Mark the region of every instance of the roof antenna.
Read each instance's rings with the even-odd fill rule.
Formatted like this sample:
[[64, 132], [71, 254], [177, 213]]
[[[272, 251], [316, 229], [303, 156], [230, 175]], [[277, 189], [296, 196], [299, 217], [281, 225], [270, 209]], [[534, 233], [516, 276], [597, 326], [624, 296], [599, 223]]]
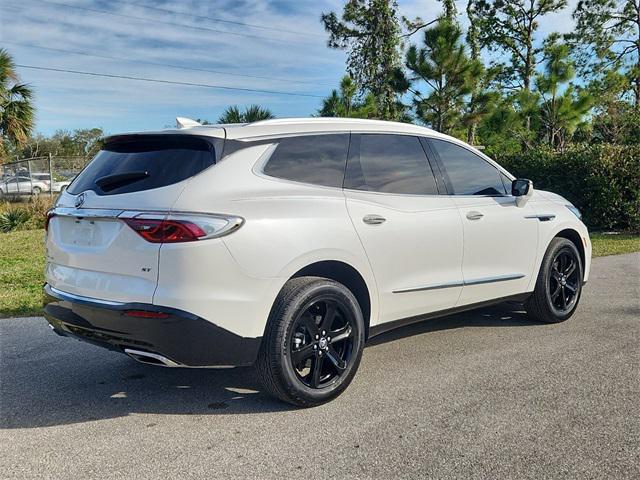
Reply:
[[202, 125], [198, 122], [192, 119], [184, 117], [176, 117], [176, 126], [179, 130], [180, 129], [191, 127], [201, 126]]

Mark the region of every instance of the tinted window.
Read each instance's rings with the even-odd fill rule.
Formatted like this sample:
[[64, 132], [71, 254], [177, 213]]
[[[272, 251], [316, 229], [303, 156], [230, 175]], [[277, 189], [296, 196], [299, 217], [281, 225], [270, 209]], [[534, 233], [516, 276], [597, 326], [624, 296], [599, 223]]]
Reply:
[[283, 138], [278, 145], [264, 168], [264, 173], [271, 176], [301, 182], [325, 186], [338, 187], [342, 186], [349, 144], [349, 134], [336, 134], [334, 135], [324, 135], [304, 136]]
[[447, 141], [430, 139], [429, 140], [439, 157], [443, 165], [451, 187], [455, 195], [505, 195], [506, 191], [498, 170], [489, 163], [471, 151]]
[[420, 195], [437, 194], [436, 183], [423, 149], [418, 138], [411, 136], [375, 134], [362, 134], [360, 138], [359, 160], [357, 156], [349, 158], [349, 163], [345, 187], [353, 189], [402, 194], [415, 194]]
[[503, 173], [501, 171], [500, 174], [506, 193], [510, 195], [512, 190], [512, 180]]
[[163, 135], [146, 135], [118, 137], [105, 145], [89, 164], [67, 188], [70, 193], [77, 194], [87, 190], [93, 190], [99, 195], [106, 195], [126, 193], [151, 189], [170, 185], [192, 177], [211, 165], [215, 163], [215, 154], [213, 145], [206, 140], [195, 136]]

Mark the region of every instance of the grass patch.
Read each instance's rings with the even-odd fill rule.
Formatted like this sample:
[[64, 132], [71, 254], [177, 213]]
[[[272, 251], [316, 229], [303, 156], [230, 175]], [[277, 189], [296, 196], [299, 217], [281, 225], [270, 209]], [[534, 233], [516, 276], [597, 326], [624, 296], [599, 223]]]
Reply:
[[[42, 229], [0, 233], [0, 318], [5, 317], [41, 315], [42, 311], [42, 288], [44, 281], [44, 233]], [[640, 236], [624, 234], [616, 235], [592, 234], [593, 257], [635, 252], [640, 250]]]
[[591, 234], [591, 238], [593, 251], [593, 257], [596, 257], [629, 253], [640, 251], [640, 235], [618, 234], [609, 235], [596, 233], [597, 234]]
[[44, 280], [44, 229], [19, 231], [7, 233], [0, 233], [0, 317], [39, 315], [42, 309], [42, 288]]

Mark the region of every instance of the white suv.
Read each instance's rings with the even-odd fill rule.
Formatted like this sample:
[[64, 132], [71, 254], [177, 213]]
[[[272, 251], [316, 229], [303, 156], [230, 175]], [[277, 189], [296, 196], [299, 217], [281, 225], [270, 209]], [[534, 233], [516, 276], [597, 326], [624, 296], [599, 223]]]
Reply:
[[266, 391], [301, 407], [315, 405], [339, 396], [355, 375], [366, 339], [400, 325], [507, 300], [523, 302], [531, 317], [544, 322], [562, 322], [574, 313], [589, 272], [591, 248], [587, 230], [574, 206], [558, 195], [533, 189], [530, 180], [516, 179], [485, 155], [458, 140], [416, 125], [366, 120], [317, 118], [268, 120], [250, 124], [204, 126], [179, 118], [179, 128], [160, 132], [119, 135], [107, 138], [104, 148], [62, 194], [48, 218], [45, 315], [55, 332], [121, 351], [141, 362], [172, 367], [195, 367], [256, 365]]

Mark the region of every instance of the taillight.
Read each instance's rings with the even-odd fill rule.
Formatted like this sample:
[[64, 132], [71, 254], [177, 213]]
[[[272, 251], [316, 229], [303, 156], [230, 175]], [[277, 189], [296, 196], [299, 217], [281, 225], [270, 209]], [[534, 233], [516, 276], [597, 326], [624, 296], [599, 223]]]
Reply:
[[128, 225], [146, 240], [153, 243], [169, 243], [195, 241], [207, 234], [196, 225], [190, 222], [183, 222], [172, 220], [165, 220], [139, 219], [133, 218], [124, 220]]
[[153, 243], [174, 243], [195, 241], [219, 237], [228, 234], [240, 227], [243, 222], [242, 218], [229, 216], [213, 215], [169, 214], [165, 216], [156, 214], [149, 214], [141, 213], [127, 218], [126, 214], [120, 217], [129, 226], [147, 241]]

